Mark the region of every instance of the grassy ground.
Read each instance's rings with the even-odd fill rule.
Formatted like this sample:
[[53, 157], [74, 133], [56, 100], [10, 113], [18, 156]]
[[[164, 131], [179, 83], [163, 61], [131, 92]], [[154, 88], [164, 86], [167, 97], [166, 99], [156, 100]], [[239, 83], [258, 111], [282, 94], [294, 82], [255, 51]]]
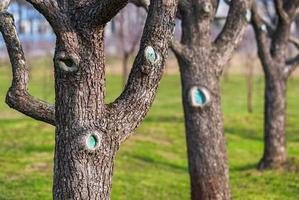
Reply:
[[[189, 199], [189, 182], [186, 157], [186, 153], [183, 118], [180, 93], [180, 81], [178, 75], [166, 75], [163, 79], [157, 98], [149, 114], [133, 136], [122, 146], [117, 156], [113, 183], [112, 200], [155, 200], [159, 199], [168, 200], [180, 200]], [[224, 120], [225, 124], [225, 132], [228, 142], [228, 154], [230, 166], [230, 180], [233, 198], [243, 200], [299, 200], [299, 110], [298, 106], [299, 94], [299, 79], [294, 79], [289, 82], [288, 101], [288, 118], [287, 127], [289, 163], [286, 169], [274, 171], [260, 172], [255, 169], [257, 163], [261, 157], [263, 145], [262, 141], [263, 81], [260, 77], [255, 77], [254, 88], [254, 110], [252, 114], [248, 114], [246, 108], [246, 83], [244, 77], [234, 75], [222, 84]], [[32, 200], [51, 199], [52, 175], [53, 162], [54, 128], [48, 125], [30, 119], [21, 115], [7, 107], [4, 103], [4, 97], [10, 83], [9, 67], [0, 67], [0, 200], [20, 200], [25, 199]], [[50, 68], [45, 68], [43, 61], [38, 61], [32, 71], [32, 79], [30, 89], [31, 93], [43, 99], [53, 102], [53, 85]], [[119, 75], [107, 75], [107, 102], [112, 100], [121, 92], [121, 80]]]

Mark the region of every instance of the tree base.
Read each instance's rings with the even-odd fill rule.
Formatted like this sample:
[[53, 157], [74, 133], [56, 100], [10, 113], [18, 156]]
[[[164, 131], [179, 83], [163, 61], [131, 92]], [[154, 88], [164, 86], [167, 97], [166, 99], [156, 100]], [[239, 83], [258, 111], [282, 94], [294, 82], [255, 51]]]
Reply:
[[286, 161], [286, 159], [267, 159], [267, 160], [263, 158], [259, 163], [257, 168], [259, 169], [257, 170], [263, 170], [274, 169], [283, 168]]

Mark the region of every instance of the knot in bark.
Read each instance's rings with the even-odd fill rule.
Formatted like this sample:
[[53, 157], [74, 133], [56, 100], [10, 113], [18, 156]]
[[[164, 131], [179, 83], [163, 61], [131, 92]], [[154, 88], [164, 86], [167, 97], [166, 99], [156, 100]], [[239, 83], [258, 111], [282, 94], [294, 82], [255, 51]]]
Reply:
[[56, 63], [60, 69], [61, 70], [67, 73], [73, 73], [78, 71], [79, 62], [79, 58], [75, 55], [74, 54], [70, 54], [68, 55], [65, 51], [61, 51], [56, 55], [55, 60]]
[[207, 14], [211, 13], [213, 9], [213, 7], [210, 1], [205, 1], [207, 2], [204, 2], [202, 6], [202, 10]]

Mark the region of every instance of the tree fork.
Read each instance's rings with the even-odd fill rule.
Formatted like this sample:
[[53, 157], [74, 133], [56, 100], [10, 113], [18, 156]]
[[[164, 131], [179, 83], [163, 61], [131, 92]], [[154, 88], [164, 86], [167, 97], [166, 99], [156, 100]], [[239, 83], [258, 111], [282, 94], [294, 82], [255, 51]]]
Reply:
[[33, 118], [55, 125], [56, 129], [55, 146], [53, 196], [54, 200], [77, 199], [110, 199], [111, 183], [115, 155], [121, 143], [127, 139], [135, 128], [139, 125], [148, 111], [154, 99], [163, 72], [165, 61], [167, 57], [168, 41], [172, 34], [177, 2], [173, 0], [152, 0], [140, 45], [140, 49], [135, 59], [127, 84], [122, 93], [115, 101], [108, 105], [104, 105], [105, 79], [104, 32], [105, 25], [121, 9], [126, 5], [127, 0], [115, 0], [91, 1], [83, 6], [80, 2], [58, 1], [45, 1], [27, 0], [48, 19], [57, 37], [54, 61], [55, 69], [55, 108], [28, 95], [27, 89], [28, 81], [28, 68], [25, 62], [24, 54], [15, 29], [12, 16], [5, 12], [0, 12], [0, 28], [6, 43], [13, 69], [13, 82], [6, 101], [14, 108]]
[[288, 78], [294, 70], [298, 67], [299, 59], [299, 54], [292, 58], [289, 58], [286, 54], [289, 43], [293, 44], [298, 50], [299, 43], [295, 38], [291, 36], [291, 26], [296, 17], [299, 6], [299, 0], [289, 1], [275, 0], [274, 3], [277, 19], [277, 25], [270, 24], [263, 20], [259, 14], [258, 7], [255, 2], [252, 7], [252, 14], [253, 12], [252, 23], [256, 38], [258, 49], [258, 55], [262, 65], [265, 77], [265, 90], [264, 94], [265, 98], [264, 111], [264, 151], [263, 156], [258, 165], [258, 168], [262, 170], [282, 167], [287, 159], [285, 128], [286, 120], [286, 104], [287, 82]]
[[[215, 15], [218, 7], [219, 0], [201, 0], [197, 1], [185, 0], [179, 0], [177, 18], [182, 19], [182, 34], [181, 41], [172, 41], [170, 47], [173, 51], [179, 63], [182, 86], [182, 96], [185, 119], [186, 135], [188, 154], [189, 171], [191, 182], [191, 198], [194, 200], [208, 200], [212, 199], [227, 200], [231, 198], [228, 177], [228, 171], [225, 139], [223, 131], [219, 83], [223, 68], [230, 58], [234, 49], [240, 41], [251, 16], [250, 10], [251, 4], [251, 0], [234, 0], [230, 1], [230, 8], [224, 28], [215, 40], [212, 40], [211, 31], [211, 22], [216, 19]], [[147, 7], [144, 0], [137, 2], [137, 6]], [[137, 0], [131, 0], [135, 5]]]

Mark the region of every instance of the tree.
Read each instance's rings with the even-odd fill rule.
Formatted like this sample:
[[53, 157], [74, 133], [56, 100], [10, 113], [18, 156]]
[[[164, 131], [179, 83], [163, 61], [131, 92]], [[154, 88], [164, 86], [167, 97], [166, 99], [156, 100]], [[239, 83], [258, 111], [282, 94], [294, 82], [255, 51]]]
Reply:
[[128, 5], [127, 9], [122, 10], [119, 14], [115, 19], [117, 37], [116, 40], [118, 40], [119, 48], [122, 53], [123, 85], [124, 87], [126, 83], [128, 78], [129, 64], [129, 59], [136, 50], [136, 48], [140, 39], [142, 32], [142, 26], [144, 23], [144, 16], [141, 12], [141, 8], [133, 7], [129, 7]]
[[10, 14], [1, 10], [0, 15], [0, 30], [5, 40], [12, 65], [13, 77], [12, 84], [8, 92], [6, 100], [9, 106], [35, 119], [49, 123], [56, 127], [56, 137], [54, 163], [54, 175], [53, 196], [54, 200], [77, 199], [110, 199], [112, 173], [115, 155], [121, 143], [125, 141], [142, 120], [152, 104], [162, 74], [167, 53], [169, 38], [172, 32], [175, 15], [176, 5], [175, 0], [153, 0], [150, 6], [139, 51], [137, 55], [127, 84], [123, 92], [112, 104], [104, 105], [105, 79], [104, 36], [103, 36], [105, 24], [113, 17], [128, 3], [124, 0], [80, 1], [28, 0], [37, 10], [43, 14], [50, 23], [57, 37], [54, 60], [55, 70], [55, 106], [37, 99], [28, 94], [28, 71], [21, 45], [18, 39], [13, 18]]
[[[175, 54], [179, 64], [182, 86], [182, 95], [185, 119], [186, 134], [190, 177], [191, 181], [191, 195], [193, 200], [214, 199], [230, 199], [226, 147], [223, 128], [220, 93], [220, 79], [224, 66], [230, 58], [236, 46], [240, 41], [251, 16], [250, 7], [250, 0], [235, 0], [229, 1], [230, 7], [226, 22], [222, 31], [214, 41], [211, 32], [211, 27], [217, 11], [219, 1], [215, 0], [201, 0], [197, 1], [185, 0], [180, 0], [178, 6], [178, 12], [177, 17], [181, 19], [182, 23], [182, 35], [180, 43], [174, 40], [171, 45], [171, 48]], [[132, 0], [133, 3], [138, 1], [138, 5], [145, 6], [144, 0]]]
[[[286, 102], [287, 82], [288, 78], [298, 65], [299, 63], [299, 55], [298, 55], [290, 59], [287, 53], [289, 41], [299, 48], [299, 41], [291, 36], [291, 26], [295, 19], [299, 5], [299, 0], [294, 0], [290, 1], [284, 0], [274, 0], [275, 11], [277, 17], [271, 18], [268, 21], [259, 15], [258, 7], [256, 3], [252, 8], [253, 15], [252, 22], [255, 32], [258, 49], [258, 55], [262, 64], [265, 77], [265, 94], [264, 115], [264, 154], [258, 166], [259, 169], [265, 169], [270, 168], [279, 167], [287, 160], [286, 149], [285, 127], [286, 117]], [[276, 24], [271, 24], [272, 21]]]
[[247, 91], [247, 109], [248, 113], [252, 113], [253, 111], [253, 98], [254, 80], [254, 67], [252, 65], [252, 60], [254, 60], [253, 56], [249, 53], [247, 53], [247, 59], [245, 64], [246, 66], [246, 75]]

